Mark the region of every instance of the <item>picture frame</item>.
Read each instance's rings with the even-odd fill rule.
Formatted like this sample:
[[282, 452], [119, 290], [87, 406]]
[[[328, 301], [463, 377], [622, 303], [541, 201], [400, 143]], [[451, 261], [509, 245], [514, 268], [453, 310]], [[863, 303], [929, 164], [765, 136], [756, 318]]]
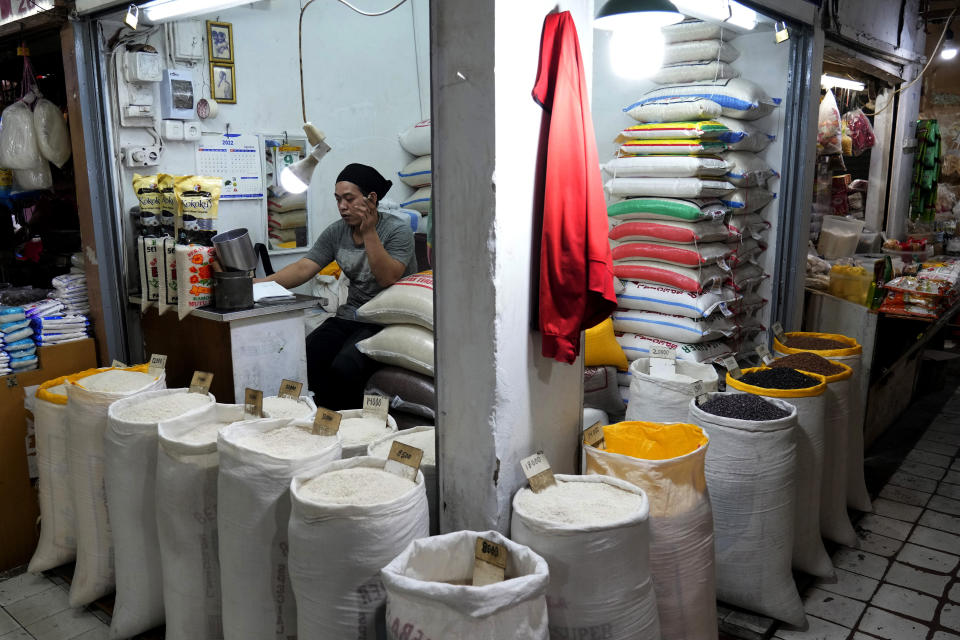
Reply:
[[232, 35], [232, 23], [210, 21], [206, 21], [209, 63], [234, 63], [234, 51]]
[[217, 103], [224, 104], [237, 104], [235, 69], [233, 64], [218, 63], [210, 62], [210, 78], [211, 96]]

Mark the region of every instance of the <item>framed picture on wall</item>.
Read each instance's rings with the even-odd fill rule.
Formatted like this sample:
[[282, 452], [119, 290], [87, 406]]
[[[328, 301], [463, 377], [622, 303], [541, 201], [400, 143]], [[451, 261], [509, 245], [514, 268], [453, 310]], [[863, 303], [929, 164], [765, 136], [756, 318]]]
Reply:
[[235, 73], [234, 64], [210, 63], [210, 83], [212, 96], [218, 103], [225, 104], [236, 104], [237, 100], [236, 95]]
[[212, 63], [234, 63], [234, 54], [232, 36], [232, 23], [206, 21], [209, 61]]

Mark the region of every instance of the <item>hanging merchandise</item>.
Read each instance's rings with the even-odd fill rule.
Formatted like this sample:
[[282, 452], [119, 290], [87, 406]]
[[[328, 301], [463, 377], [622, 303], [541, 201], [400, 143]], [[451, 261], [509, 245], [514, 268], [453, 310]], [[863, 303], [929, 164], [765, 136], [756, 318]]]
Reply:
[[296, 635], [297, 611], [289, 576], [287, 527], [290, 517], [290, 482], [294, 477], [314, 474], [341, 455], [339, 438], [312, 435], [312, 422], [302, 424], [286, 419], [254, 419], [236, 423], [220, 430], [217, 447], [220, 455], [217, 522], [220, 557], [223, 626], [224, 636], [236, 640], [285, 640]]
[[554, 475], [556, 484], [537, 493], [528, 488], [521, 488], [513, 498], [511, 537], [516, 543], [527, 546], [546, 560], [551, 578], [547, 590], [548, 618], [551, 637], [568, 638], [602, 637], [611, 640], [660, 639], [658, 612], [649, 565], [649, 506], [646, 495], [633, 484], [605, 476]]
[[71, 140], [63, 115], [58, 107], [45, 98], [39, 98], [33, 108], [33, 117], [38, 149], [44, 158], [59, 168], [62, 168], [71, 155]]
[[0, 132], [0, 165], [11, 169], [28, 170], [38, 168], [43, 160], [38, 147], [32, 113], [29, 106], [24, 101], [17, 101], [4, 109], [2, 114]]
[[436, 431], [434, 427], [426, 426], [418, 426], [386, 435], [368, 445], [367, 455], [383, 460], [388, 458], [394, 440], [421, 450], [423, 454], [420, 464], [420, 470], [423, 475], [429, 511], [430, 529], [430, 535], [437, 535], [440, 529], [439, 514], [438, 481], [436, 461]]
[[840, 113], [833, 92], [828, 89], [820, 102], [819, 112], [817, 145], [818, 155], [825, 155], [840, 154], [842, 150]]
[[108, 409], [115, 401], [141, 393], [165, 388], [165, 374], [150, 375], [147, 364], [127, 369], [115, 368], [85, 371], [68, 377], [66, 383], [69, 410], [67, 427], [68, 462], [77, 530], [77, 559], [73, 579], [70, 586], [69, 603], [71, 607], [82, 607], [114, 591], [114, 551], [111, 519], [108, 515], [105, 491], [105, 436], [108, 426]]
[[705, 465], [705, 475], [713, 511], [717, 583], [717, 596], [721, 601], [795, 625], [802, 625], [805, 619], [804, 610], [791, 570], [795, 521], [795, 488], [809, 479], [798, 471], [795, 440], [797, 409], [784, 400], [741, 394], [710, 393], [700, 405], [696, 399], [688, 401], [689, 420], [703, 429], [710, 439]]
[[386, 598], [379, 571], [413, 541], [429, 536], [429, 514], [423, 474], [418, 471], [412, 480], [385, 470], [383, 459], [361, 456], [330, 463], [321, 470], [297, 475], [290, 485], [291, 510], [289, 524], [289, 572], [297, 602], [297, 636], [301, 638], [335, 638], [363, 640], [377, 636], [377, 622]]
[[797, 452], [797, 477], [803, 478], [796, 489], [793, 566], [813, 576], [829, 578], [835, 575], [833, 565], [820, 537], [820, 520], [819, 515], [823, 472], [825, 395], [826, 387], [825, 378], [817, 374], [801, 373], [791, 369], [773, 369], [760, 367], [744, 369], [740, 378], [735, 378], [728, 372], [726, 378], [728, 391], [748, 393], [767, 398], [780, 398], [796, 407], [798, 428], [795, 433]]
[[[416, 540], [380, 571], [387, 598], [386, 627], [388, 640], [400, 640], [416, 638], [469, 638], [473, 640], [501, 640], [505, 638], [522, 637], [526, 640], [545, 640], [549, 638], [546, 596], [549, 578], [548, 563], [529, 548], [513, 541], [494, 531], [459, 531]], [[481, 586], [472, 586], [478, 537], [503, 547], [507, 554], [504, 580]]]
[[663, 424], [644, 422], [622, 422], [603, 427], [606, 450], [584, 445], [587, 474], [607, 475], [634, 484], [646, 493], [650, 507], [650, 568], [657, 598], [662, 640], [716, 640], [718, 633], [716, 615], [713, 520], [704, 474], [704, 461], [709, 439], [698, 426], [683, 423]]
[[851, 151], [850, 155], [858, 156], [874, 146], [876, 141], [874, 132], [869, 120], [860, 108], [846, 112], [843, 116], [843, 122], [848, 132], [851, 139]]
[[914, 158], [914, 166], [910, 206], [910, 216], [912, 220], [933, 221], [935, 217], [938, 185], [942, 168], [942, 143], [940, 130], [937, 120], [920, 120], [917, 125], [917, 134], [918, 148]]
[[627, 421], [638, 421], [664, 423], [683, 422], [687, 420], [688, 407], [690, 400], [700, 393], [717, 391], [718, 379], [716, 370], [712, 365], [680, 360], [667, 364], [666, 368], [652, 366], [653, 358], [642, 356], [631, 363], [630, 372], [630, 401], [626, 415]]

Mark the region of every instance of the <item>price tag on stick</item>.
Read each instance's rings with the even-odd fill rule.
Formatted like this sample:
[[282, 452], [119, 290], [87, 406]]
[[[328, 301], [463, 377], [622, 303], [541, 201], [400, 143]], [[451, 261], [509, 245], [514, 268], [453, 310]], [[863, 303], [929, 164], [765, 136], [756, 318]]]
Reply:
[[394, 440], [387, 460], [384, 466], [384, 470], [409, 480], [414, 481], [423, 457], [423, 450], [398, 441]]
[[521, 466], [532, 490], [537, 493], [548, 487], [552, 486], [556, 484], [555, 478], [549, 463], [545, 455], [541, 453], [537, 453], [520, 461]]
[[285, 397], [299, 400], [303, 387], [303, 383], [291, 380], [283, 379], [278, 394], [279, 397]]
[[164, 371], [167, 360], [167, 356], [162, 354], [152, 354], [151, 357], [148, 369], [148, 373], [153, 376], [160, 376]]
[[190, 384], [189, 391], [191, 393], [207, 394], [211, 386], [214, 375], [213, 373], [201, 371], [195, 371]]
[[650, 375], [659, 378], [671, 378], [675, 375], [676, 365], [676, 351], [669, 347], [661, 345], [652, 345], [650, 348]]
[[112, 362], [111, 367], [114, 368], [127, 368], [126, 364], [116, 359], [115, 358]]
[[601, 422], [599, 420], [583, 431], [583, 441], [585, 445], [600, 449], [605, 449], [605, 441], [603, 427]]
[[734, 356], [730, 355], [725, 357], [721, 360], [721, 364], [726, 368], [732, 378], [736, 379], [740, 379], [742, 375], [740, 368]]
[[475, 559], [472, 586], [483, 586], [504, 581], [508, 554], [507, 548], [503, 545], [478, 536], [475, 549]]
[[364, 396], [362, 415], [368, 418], [378, 418], [386, 422], [389, 410], [389, 399], [383, 396], [374, 394]]
[[772, 330], [776, 338], [780, 343], [785, 345], [786, 341], [786, 337], [781, 322], [774, 322], [772, 326]]
[[703, 388], [703, 380], [695, 380], [693, 387], [694, 389], [695, 403], [698, 407], [707, 401], [708, 397]]
[[326, 409], [327, 408], [318, 407], [315, 417], [312, 431], [313, 435], [326, 436], [334, 436], [338, 433], [340, 424], [343, 416], [338, 412]]
[[245, 389], [245, 413], [253, 418], [262, 418], [263, 416], [262, 410], [263, 398], [263, 391], [247, 388]]
[[773, 358], [768, 348], [765, 344], [761, 344], [756, 348], [756, 352], [761, 359], [764, 364], [768, 365], [773, 362]]

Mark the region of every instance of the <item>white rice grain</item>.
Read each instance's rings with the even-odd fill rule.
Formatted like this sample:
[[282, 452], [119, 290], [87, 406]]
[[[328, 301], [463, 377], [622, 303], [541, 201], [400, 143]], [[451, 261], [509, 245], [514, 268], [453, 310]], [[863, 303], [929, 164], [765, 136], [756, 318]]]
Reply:
[[527, 488], [521, 489], [517, 501], [517, 507], [531, 517], [558, 524], [576, 525], [602, 525], [620, 521], [635, 513], [642, 507], [642, 496], [603, 483], [595, 482], [566, 482], [558, 480], [557, 484], [537, 493]]
[[143, 372], [116, 370], [109, 370], [104, 372], [89, 376], [77, 381], [78, 385], [90, 391], [99, 392], [124, 392], [133, 391], [143, 388], [153, 381], [155, 377]]
[[276, 418], [301, 418], [310, 416], [314, 412], [308, 404], [302, 401], [285, 397], [273, 396], [263, 398], [263, 404], [262, 406], [265, 417]]
[[121, 420], [139, 423], [156, 423], [177, 417], [193, 409], [213, 403], [208, 395], [184, 391], [179, 393], [165, 394], [127, 403], [114, 412], [114, 418]]
[[261, 453], [284, 459], [296, 459], [310, 456], [320, 452], [334, 444], [336, 437], [318, 436], [312, 434], [312, 426], [290, 424], [270, 431], [248, 433], [236, 439], [236, 444]]
[[435, 434], [434, 430], [411, 433], [399, 432], [397, 437], [388, 439], [377, 444], [371, 451], [371, 455], [386, 459], [388, 456], [394, 440], [417, 448], [423, 450], [423, 457], [421, 461], [421, 465], [436, 465], [435, 442]]
[[304, 500], [325, 503], [360, 505], [373, 505], [386, 503], [395, 500], [411, 489], [415, 483], [392, 473], [370, 467], [355, 467], [328, 472], [304, 482], [300, 489], [300, 495]]

